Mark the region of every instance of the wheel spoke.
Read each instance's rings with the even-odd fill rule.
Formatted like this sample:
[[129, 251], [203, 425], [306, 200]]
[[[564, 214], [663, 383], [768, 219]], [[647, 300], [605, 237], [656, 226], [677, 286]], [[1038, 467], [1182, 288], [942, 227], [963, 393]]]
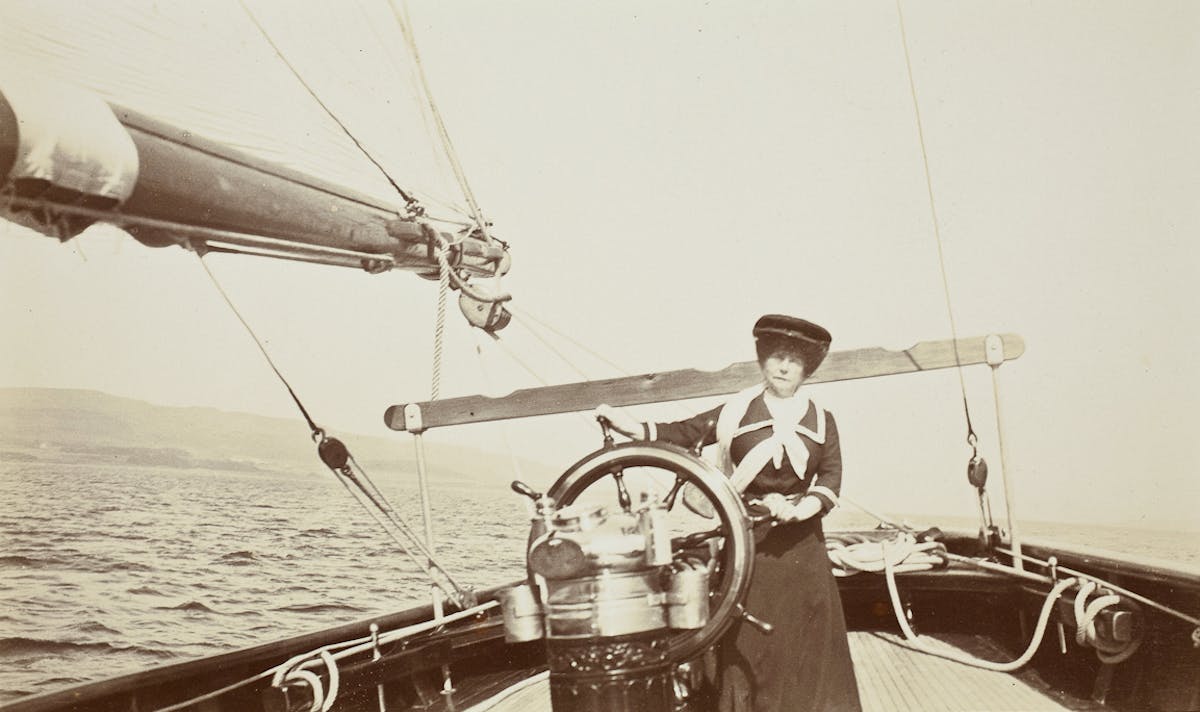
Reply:
[[686, 478], [682, 475], [676, 475], [675, 481], [671, 489], [666, 496], [664, 502], [667, 509], [672, 510], [677, 497], [682, 488], [686, 483]]
[[723, 530], [720, 526], [713, 529], [705, 531], [696, 532], [680, 537], [672, 538], [672, 546], [674, 550], [694, 548], [699, 546], [710, 539], [724, 536]]
[[618, 500], [623, 512], [630, 513], [632, 501], [624, 480], [624, 473], [623, 469], [619, 469], [612, 472], [618, 491]]

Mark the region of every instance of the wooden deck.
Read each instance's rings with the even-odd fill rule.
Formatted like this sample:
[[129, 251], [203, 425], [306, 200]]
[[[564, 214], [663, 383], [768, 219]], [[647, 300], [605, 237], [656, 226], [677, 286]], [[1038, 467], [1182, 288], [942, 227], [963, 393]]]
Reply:
[[[1070, 709], [1011, 675], [979, 669], [901, 647], [898, 636], [865, 632], [851, 632], [850, 641], [864, 712], [1055, 712]], [[548, 673], [542, 673], [468, 709], [469, 712], [550, 712]]]

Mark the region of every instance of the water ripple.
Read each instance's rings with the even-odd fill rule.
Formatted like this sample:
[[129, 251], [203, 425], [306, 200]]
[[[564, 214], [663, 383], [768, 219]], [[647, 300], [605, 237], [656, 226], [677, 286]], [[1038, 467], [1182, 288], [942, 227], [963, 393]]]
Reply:
[[[0, 462], [0, 487], [7, 499], [0, 521], [0, 541], [6, 542], [0, 575], [0, 701], [139, 670], [164, 659], [181, 660], [238, 648], [428, 602], [428, 583], [415, 567], [367, 517], [335, 480], [258, 474], [26, 462], [15, 465]], [[465, 509], [480, 513], [438, 527], [464, 543], [484, 542], [473, 550], [440, 542], [437, 555], [463, 584], [481, 588], [521, 577], [523, 537], [496, 536], [526, 522], [523, 504], [498, 487], [453, 490]], [[410, 524], [419, 524], [419, 505], [414, 488], [399, 483], [386, 494]], [[52, 488], [60, 496], [44, 497]]]

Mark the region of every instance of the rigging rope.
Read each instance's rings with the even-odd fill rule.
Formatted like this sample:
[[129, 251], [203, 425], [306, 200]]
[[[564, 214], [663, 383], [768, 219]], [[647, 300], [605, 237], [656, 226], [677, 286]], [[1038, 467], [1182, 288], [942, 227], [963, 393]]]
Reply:
[[374, 165], [400, 197], [404, 199], [410, 210], [419, 211], [416, 200], [398, 184], [384, 167], [349, 129], [346, 125], [319, 96], [277, 45], [244, 0], [238, 0], [241, 7], [266, 41], [300, 84], [321, 108], [339, 127], [365, 157]]
[[269, 366], [287, 390], [314, 435], [323, 431], [316, 424], [288, 381], [278, 368], [254, 330], [244, 318], [215, 276], [204, 259], [202, 253], [196, 252], [200, 264], [219, 294], [245, 329], [252, 339]]
[[471, 189], [465, 173], [455, 151], [452, 141], [430, 87], [408, 15], [406, 2], [403, 10], [397, 6], [396, 0], [390, 0], [389, 5], [412, 57], [415, 68], [445, 153], [466, 200], [472, 216], [486, 241], [490, 242], [493, 240], [488, 231], [488, 225]]
[[[223, 288], [201, 255], [197, 253], [200, 264], [213, 285], [250, 336], [273, 371], [285, 387], [308, 424], [322, 460], [354, 498], [381, 527], [384, 531], [419, 568], [460, 607], [464, 607], [472, 596], [455, 581], [387, 501], [383, 494], [340, 441], [326, 437], [325, 431], [317, 425], [254, 331]], [[379, 517], [376, 510], [407, 539], [407, 546]], [[357, 496], [346, 480], [354, 484], [374, 509]], [[423, 564], [410, 550], [410, 546], [426, 557], [428, 564]]]
[[443, 254], [444, 250], [439, 249], [439, 271], [438, 290], [436, 303], [431, 382], [431, 400], [437, 400], [440, 396], [441, 373], [444, 337], [447, 295], [449, 290], [449, 279], [450, 267]]
[[923, 166], [925, 182], [936, 245], [944, 298], [954, 346], [955, 363], [959, 381], [967, 427], [967, 442], [974, 449], [978, 438], [973, 429], [958, 345], [958, 331], [952, 301], [948, 275], [946, 268], [944, 248], [940, 228], [923, 125], [912, 66], [901, 1], [895, 0], [899, 24], [899, 30], [913, 107]]
[[631, 372], [567, 334], [557, 329], [542, 319], [534, 315], [525, 308], [518, 309], [509, 307], [514, 317], [523, 322], [527, 329], [545, 343], [545, 339], [534, 332], [534, 329], [525, 320], [533, 322], [557, 336], [567, 341], [581, 350], [612, 368], [623, 376], [632, 375]]

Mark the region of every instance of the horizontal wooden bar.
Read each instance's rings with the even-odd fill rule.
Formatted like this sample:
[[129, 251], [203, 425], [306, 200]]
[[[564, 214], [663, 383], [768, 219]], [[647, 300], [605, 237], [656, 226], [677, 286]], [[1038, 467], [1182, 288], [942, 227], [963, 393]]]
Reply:
[[[503, 397], [469, 396], [417, 403], [420, 412], [419, 420], [411, 421], [405, 417], [406, 404], [390, 406], [385, 413], [385, 421], [389, 428], [400, 431], [418, 431], [436, 427], [590, 410], [603, 402], [617, 407], [731, 394], [752, 385], [762, 378], [758, 362], [738, 362], [714, 373], [689, 369], [520, 390]], [[876, 347], [832, 352], [807, 382], [823, 383], [927, 371], [987, 362], [986, 337], [921, 342], [908, 349], [896, 351]], [[1021, 336], [1006, 334], [999, 337], [1005, 361], [1017, 358], [1025, 351]]]

